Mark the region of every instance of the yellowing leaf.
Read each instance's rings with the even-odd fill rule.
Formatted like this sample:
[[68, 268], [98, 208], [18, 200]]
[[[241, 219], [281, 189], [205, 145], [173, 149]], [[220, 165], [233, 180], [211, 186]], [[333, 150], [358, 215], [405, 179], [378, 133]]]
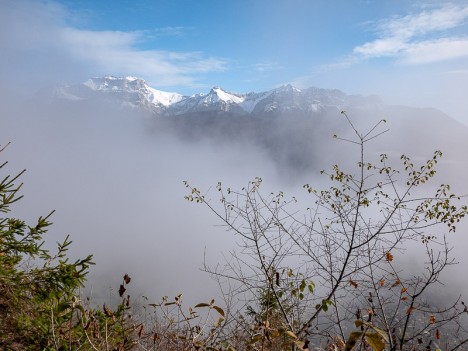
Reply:
[[295, 342], [296, 346], [300, 349], [298, 350], [309, 351], [308, 344], [308, 340], [307, 342], [299, 341], [301, 340], [296, 340]]
[[351, 351], [356, 344], [357, 340], [362, 336], [362, 332], [352, 332], [350, 335], [350, 336], [346, 343], [346, 351]]
[[195, 308], [204, 307], [208, 307], [211, 305], [207, 303], [200, 303], [195, 306], [193, 307]]
[[286, 331], [285, 334], [294, 339], [297, 339], [297, 336], [291, 331]]
[[386, 255], [386, 260], [390, 262], [393, 261], [393, 255], [389, 252], [387, 252]]
[[257, 341], [261, 341], [262, 339], [262, 335], [260, 334], [256, 334], [251, 337], [250, 341], [248, 341], [248, 344], [253, 344], [257, 342]]
[[371, 345], [374, 351], [383, 351], [385, 348], [385, 343], [379, 333], [366, 333], [365, 338], [366, 336], [366, 341]]
[[214, 308], [220, 315], [224, 317], [225, 315], [224, 310], [221, 308], [217, 306], [213, 306], [213, 310]]
[[216, 328], [220, 327], [222, 323], [224, 320], [223, 316], [222, 318], [221, 316], [214, 324], [213, 326]]

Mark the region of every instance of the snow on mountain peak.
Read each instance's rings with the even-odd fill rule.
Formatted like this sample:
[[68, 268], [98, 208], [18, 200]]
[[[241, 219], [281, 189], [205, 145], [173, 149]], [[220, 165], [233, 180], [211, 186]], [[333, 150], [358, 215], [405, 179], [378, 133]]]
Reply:
[[227, 92], [222, 89], [218, 87], [213, 87], [210, 93], [213, 92], [219, 99], [219, 100], [223, 101], [227, 103], [232, 103], [239, 104], [245, 100], [245, 97], [243, 96]]
[[288, 85], [283, 85], [278, 88], [274, 89], [277, 92], [286, 92], [301, 93], [301, 90], [295, 87], [290, 84], [286, 84]]
[[162, 105], [166, 107], [183, 99], [183, 95], [176, 93], [160, 91], [150, 87], [143, 79], [132, 76], [121, 78], [110, 76], [92, 78], [85, 82], [83, 85], [94, 91], [109, 92], [115, 92], [134, 94], [140, 95], [148, 102], [155, 105]]
[[132, 76], [120, 77], [106, 76], [98, 78], [92, 78], [81, 84], [59, 86], [52, 92], [55, 97], [70, 100], [97, 99], [110, 99], [128, 106], [144, 108], [160, 115], [169, 116], [208, 112], [213, 113], [228, 113], [236, 115], [275, 115], [285, 113], [305, 114], [318, 113], [332, 109], [341, 109], [347, 106], [376, 106], [381, 103], [374, 98], [359, 96], [349, 96], [338, 90], [311, 88], [301, 90], [289, 84], [264, 92], [243, 94], [233, 93], [216, 86], [207, 93], [199, 93], [188, 97], [177, 93], [161, 91], [150, 87], [143, 79]]
[[147, 87], [147, 91], [150, 93], [146, 96], [148, 96], [148, 100], [154, 104], [158, 104], [158, 103], [167, 107], [184, 99], [186, 97], [182, 95], [177, 93], [176, 93], [160, 91], [150, 87]]

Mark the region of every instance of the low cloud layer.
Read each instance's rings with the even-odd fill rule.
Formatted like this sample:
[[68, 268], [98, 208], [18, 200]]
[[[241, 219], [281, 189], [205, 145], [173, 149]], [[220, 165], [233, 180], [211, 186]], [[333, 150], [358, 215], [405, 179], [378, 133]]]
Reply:
[[[89, 285], [96, 299], [112, 296], [125, 272], [134, 277], [132, 295], [142, 294], [154, 299], [183, 292], [190, 302], [199, 302], [218, 296], [217, 286], [206, 273], [200, 271], [205, 256], [209, 264], [223, 263], [223, 255], [237, 248], [236, 237], [219, 226], [220, 221], [204, 207], [183, 200], [187, 192], [183, 185], [184, 180], [206, 192], [206, 196], [216, 204], [219, 200], [215, 187], [218, 181], [237, 190], [258, 175], [264, 179], [265, 192], [280, 190], [303, 201], [303, 208], [310, 207], [310, 199], [301, 185], [309, 183], [320, 189], [324, 184], [318, 170], [335, 163], [345, 166], [354, 166], [353, 152], [359, 150], [335, 141], [323, 126], [314, 128], [304, 120], [272, 122], [273, 127], [265, 131], [270, 137], [263, 145], [253, 131], [240, 125], [222, 128], [225, 122], [198, 126], [195, 119], [185, 127], [157, 123], [133, 111], [90, 102], [44, 105], [29, 101], [11, 99], [1, 107], [2, 123], [0, 138], [2, 146], [7, 140], [13, 142], [1, 156], [9, 161], [8, 172], [15, 173], [26, 167], [28, 171], [23, 178], [25, 198], [15, 206], [14, 215], [33, 223], [34, 219], [55, 209], [54, 225], [46, 238], [49, 247], [69, 234], [74, 242], [71, 251], [72, 257], [81, 257], [90, 253], [94, 254], [97, 265], [92, 268]], [[430, 131], [421, 129], [421, 139], [409, 139], [403, 134], [386, 136], [370, 150], [371, 157], [377, 157], [380, 152], [388, 152], [392, 156], [405, 150], [417, 155], [416, 162], [431, 157], [427, 145], [437, 145], [428, 137]], [[443, 175], [462, 183], [455, 173], [462, 174], [464, 168], [451, 161], [455, 155], [448, 149]], [[456, 233], [455, 240], [457, 253], [461, 258], [466, 242], [463, 233]], [[391, 121], [394, 131], [405, 130], [404, 110], [397, 112], [403, 119]], [[456, 122], [435, 118], [431, 124], [443, 123], [450, 134]], [[465, 131], [459, 127], [459, 132], [451, 136], [456, 145]], [[337, 122], [335, 132], [346, 138], [346, 130]], [[369, 119], [356, 120], [357, 125], [369, 127]], [[454, 146], [444, 141], [445, 150]]]
[[[45, 106], [24, 98], [40, 88], [58, 82], [80, 82], [92, 77], [106, 74], [143, 76], [158, 87], [183, 85], [189, 87], [201, 84], [200, 75], [229, 69], [229, 60], [197, 51], [175, 52], [142, 49], [140, 44], [152, 36], [179, 35], [188, 28], [163, 28], [159, 30], [126, 32], [85, 30], [70, 26], [72, 16], [64, 7], [53, 2], [0, 0], [0, 75], [0, 112], [1, 116], [0, 143], [13, 142], [1, 156], [10, 161], [8, 170], [12, 173], [28, 168], [23, 180], [25, 198], [17, 204], [14, 214], [30, 221], [55, 209], [53, 228], [47, 238], [49, 246], [70, 234], [74, 242], [71, 253], [76, 258], [93, 252], [97, 266], [92, 269], [90, 280], [95, 296], [107, 296], [111, 288], [116, 290], [124, 272], [131, 275], [137, 292], [153, 297], [184, 292], [187, 297], [200, 301], [210, 299], [218, 287], [200, 270], [205, 252], [208, 262], [222, 262], [221, 253], [236, 248], [235, 237], [214, 225], [220, 223], [205, 209], [185, 201], [184, 179], [202, 189], [212, 189], [219, 180], [229, 186], [240, 188], [256, 176], [263, 177], [268, 190], [281, 190], [298, 197], [305, 182], [317, 184], [319, 170], [335, 163], [351, 163], [350, 149], [340, 144], [336, 146], [314, 139], [319, 135], [327, 137], [342, 131], [338, 121], [338, 131], [321, 129], [313, 125], [283, 120], [263, 134], [263, 145], [252, 130], [229, 129], [229, 137], [209, 126], [186, 127], [192, 133], [161, 133], [157, 124], [151, 124], [138, 114], [91, 104]], [[447, 5], [437, 10], [426, 10], [377, 23], [377, 38], [354, 49], [354, 58], [365, 59], [385, 57], [407, 64], [437, 62], [467, 56], [465, 36], [444, 36], [444, 30], [466, 24], [468, 7]], [[393, 132], [375, 152], [416, 153], [423, 160], [437, 147], [448, 153], [443, 170], [461, 189], [466, 179], [464, 160], [466, 133], [461, 125], [428, 119], [432, 110], [422, 111], [420, 120], [410, 130], [406, 119], [412, 116], [411, 111], [394, 109], [387, 115], [371, 115], [372, 119], [400, 117], [390, 125]], [[376, 87], [388, 86], [392, 96], [400, 94], [416, 100], [404, 88], [419, 92], [412, 84], [427, 76], [426, 71], [417, 76], [388, 72], [388, 80], [357, 69], [360, 79], [338, 75], [332, 88], [354, 87], [351, 91], [360, 90], [359, 81], [376, 79]], [[440, 104], [461, 112], [460, 101], [465, 101], [466, 71], [449, 69], [447, 75], [464, 75], [455, 85], [441, 84], [454, 100], [449, 103]], [[282, 64], [272, 59], [258, 62], [253, 68], [265, 75], [283, 68]], [[461, 232], [454, 235], [458, 257], [463, 256], [467, 242]], [[424, 38], [427, 33], [441, 33], [437, 40]], [[458, 281], [466, 281], [466, 272], [455, 273]], [[440, 102], [442, 97], [430, 95], [429, 101]], [[212, 190], [207, 195], [217, 202], [216, 193]], [[360, 125], [372, 122], [363, 118]], [[308, 79], [307, 86], [316, 84]]]
[[54, 224], [45, 239], [49, 248], [69, 234], [74, 242], [70, 252], [73, 258], [93, 253], [97, 264], [91, 271], [89, 287], [96, 298], [107, 298], [118, 285], [124, 272], [133, 276], [131, 295], [143, 294], [153, 299], [183, 292], [189, 301], [198, 302], [211, 299], [219, 294], [216, 284], [200, 270], [205, 255], [209, 262], [221, 262], [221, 252], [226, 252], [236, 247], [234, 237], [215, 225], [220, 223], [206, 209], [184, 200], [187, 191], [182, 182], [186, 180], [203, 190], [211, 189], [208, 196], [217, 202], [217, 195], [213, 188], [219, 180], [239, 189], [256, 176], [262, 176], [275, 184], [279, 179], [273, 164], [263, 151], [245, 140], [222, 142], [208, 139], [189, 140], [169, 134], [149, 132], [141, 115], [124, 110], [102, 108], [98, 105], [77, 106], [72, 110], [58, 106], [50, 107], [9, 100], [11, 104], [1, 106], [2, 124], [0, 134], [1, 146], [11, 140], [11, 145], [1, 154], [2, 160], [9, 160], [8, 172], [13, 174], [27, 167], [27, 172], [22, 178], [24, 199], [15, 206], [13, 215], [32, 222], [56, 209], [52, 219]]

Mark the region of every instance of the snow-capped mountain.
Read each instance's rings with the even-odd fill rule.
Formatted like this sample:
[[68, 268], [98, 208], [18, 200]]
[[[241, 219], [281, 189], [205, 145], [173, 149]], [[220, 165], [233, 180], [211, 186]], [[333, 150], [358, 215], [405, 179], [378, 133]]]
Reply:
[[120, 104], [132, 107], [143, 107], [155, 112], [162, 112], [169, 106], [186, 98], [183, 95], [157, 90], [151, 87], [142, 79], [130, 76], [121, 78], [110, 76], [106, 76], [101, 78], [92, 78], [81, 84], [69, 85], [57, 85], [49, 89], [45, 92], [41, 92], [42, 96], [46, 95], [48, 99], [61, 99], [77, 101], [82, 100], [111, 100]]
[[139, 97], [156, 106], [168, 106], [185, 98], [179, 94], [160, 91], [149, 87], [144, 80], [134, 77], [117, 78], [115, 77], [108, 76], [103, 78], [96, 78], [90, 79], [82, 84], [92, 90], [111, 93], [137, 94]]
[[218, 145], [240, 146], [245, 151], [260, 145], [259, 154], [266, 153], [276, 165], [290, 177], [301, 176], [310, 169], [327, 166], [319, 164], [330, 154], [338, 156], [346, 154], [341, 143], [332, 144], [332, 134], [348, 139], [355, 135], [339, 112], [346, 110], [356, 129], [366, 131], [380, 120], [385, 119], [393, 132], [384, 135], [375, 149], [375, 157], [384, 152], [395, 155], [407, 149], [420, 157], [426, 157], [428, 150], [456, 150], [457, 154], [449, 159], [452, 164], [462, 163], [466, 158], [467, 127], [455, 121], [440, 111], [433, 109], [389, 105], [383, 104], [377, 96], [350, 96], [339, 90], [314, 88], [299, 89], [290, 85], [281, 86], [267, 91], [242, 94], [230, 92], [218, 87], [190, 96], [162, 91], [150, 87], [144, 80], [133, 77], [104, 77], [88, 79], [85, 83], [70, 85], [58, 85], [43, 91], [33, 102], [34, 110], [28, 108], [26, 113], [55, 116], [53, 120], [64, 125], [78, 135], [81, 129], [93, 136], [107, 138], [107, 131], [126, 134], [126, 128], [133, 128], [134, 123], [156, 138], [172, 141], [172, 137], [188, 143], [192, 141], [209, 140], [207, 147], [216, 149]]
[[151, 87], [142, 79], [130, 76], [121, 78], [110, 76], [99, 78], [92, 78], [81, 84], [69, 85], [58, 85], [48, 90], [46, 94], [49, 99], [62, 99], [74, 101], [85, 100], [108, 100], [126, 106], [144, 109], [161, 116], [174, 116], [198, 113], [224, 114], [246, 116], [252, 115], [259, 116], [269, 116], [290, 113], [297, 115], [323, 114], [348, 108], [349, 106], [361, 108], [380, 108], [382, 104], [378, 97], [349, 96], [338, 90], [321, 89], [313, 87], [301, 90], [288, 84], [265, 92], [241, 94], [226, 91], [219, 87], [214, 87], [207, 93], [200, 93], [189, 96], [158, 90]]

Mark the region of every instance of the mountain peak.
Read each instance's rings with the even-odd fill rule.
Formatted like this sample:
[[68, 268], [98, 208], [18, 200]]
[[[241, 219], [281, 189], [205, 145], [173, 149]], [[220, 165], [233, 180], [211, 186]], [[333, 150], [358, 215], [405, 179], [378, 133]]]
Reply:
[[286, 84], [288, 85], [283, 85], [278, 88], [274, 89], [275, 91], [282, 92], [291, 92], [300, 93], [301, 91], [301, 90], [295, 87], [290, 84]]
[[226, 103], [233, 103], [238, 104], [242, 102], [245, 98], [241, 95], [228, 92], [223, 89], [219, 87], [213, 87], [207, 97], [214, 98], [209, 95], [213, 95], [217, 96], [213, 99], [217, 99], [217, 101], [222, 101]]
[[228, 112], [235, 115], [272, 115], [293, 113], [306, 115], [317, 114], [330, 109], [339, 110], [351, 105], [361, 106], [368, 105], [376, 106], [377, 102], [374, 98], [358, 96], [349, 96], [342, 92], [335, 90], [312, 88], [301, 90], [289, 84], [265, 92], [242, 94], [229, 92], [218, 86], [212, 87], [208, 93], [202, 93], [186, 96], [177, 93], [161, 91], [150, 87], [145, 80], [133, 76], [119, 77], [109, 76], [91, 78], [82, 84], [68, 85], [63, 85], [55, 89], [54, 97], [68, 100], [105, 99], [119, 102], [123, 105], [147, 109], [157, 114], [166, 116], [205, 112], [224, 113]]
[[122, 77], [106, 76], [102, 77], [94, 77], [89, 79], [82, 84], [93, 90], [110, 91], [117, 91], [128, 90], [128, 86], [134, 86], [138, 85], [140, 87], [146, 86], [146, 82], [142, 79], [130, 76], [121, 78]]

